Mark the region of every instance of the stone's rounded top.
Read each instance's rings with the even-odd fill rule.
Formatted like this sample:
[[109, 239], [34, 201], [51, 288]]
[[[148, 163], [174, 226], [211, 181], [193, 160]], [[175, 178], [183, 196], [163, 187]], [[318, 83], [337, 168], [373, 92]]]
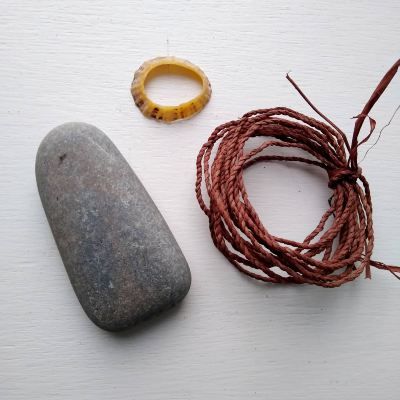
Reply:
[[91, 124], [82, 122], [78, 122], [70, 121], [72, 122], [67, 122], [59, 125], [54, 128], [46, 135], [42, 141], [42, 143], [46, 141], [51, 137], [57, 135], [64, 134], [70, 136], [77, 136], [86, 132], [90, 134], [94, 132], [98, 135], [106, 137], [106, 135], [99, 129], [95, 126]]
[[191, 276], [187, 263], [176, 241], [163, 218], [147, 192], [122, 155], [106, 135], [96, 127], [85, 123], [71, 122], [56, 127], [43, 140], [38, 151], [36, 161], [36, 176], [40, 197], [61, 256], [75, 292], [84, 310], [94, 323], [104, 329], [113, 331], [127, 328], [159, 312], [169, 308], [183, 299], [190, 288]]
[[76, 140], [79, 137], [84, 136], [85, 138], [90, 137], [96, 137], [97, 140], [102, 140], [106, 141], [111, 142], [109, 138], [99, 129], [93, 125], [87, 123], [81, 122], [66, 122], [54, 128], [45, 136], [41, 142], [38, 150], [37, 155], [41, 155], [41, 146], [49, 146], [50, 143], [60, 142], [62, 138], [66, 139], [67, 138]]

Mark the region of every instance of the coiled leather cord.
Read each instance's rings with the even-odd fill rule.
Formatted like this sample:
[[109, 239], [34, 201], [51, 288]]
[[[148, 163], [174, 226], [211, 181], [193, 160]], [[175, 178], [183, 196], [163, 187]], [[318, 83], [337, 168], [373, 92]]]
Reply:
[[[397, 277], [396, 272], [400, 272], [400, 268], [371, 260], [374, 242], [371, 195], [369, 185], [358, 164], [358, 147], [369, 139], [375, 127], [375, 121], [367, 115], [395, 75], [400, 65], [399, 59], [385, 75], [356, 119], [351, 144], [345, 134], [313, 105], [291, 78], [287, 78], [306, 101], [326, 122], [320, 121], [284, 107], [257, 110], [246, 113], [242, 118], [218, 126], [201, 149], [197, 158], [196, 194], [200, 206], [208, 217], [211, 234], [214, 244], [238, 270], [258, 280], [275, 283], [305, 283], [328, 287], [336, 287], [353, 280], [365, 271], [366, 277], [371, 278], [371, 266], [390, 271]], [[315, 229], [301, 243], [272, 235], [260, 220], [248, 197], [243, 179], [243, 171], [255, 163], [271, 161], [300, 162], [321, 168], [327, 172], [329, 186], [333, 191], [329, 209], [324, 213]], [[296, 148], [308, 153], [307, 157], [272, 155], [262, 155], [261, 151], [268, 148]], [[250, 151], [243, 150], [246, 143], [252, 137], [265, 137], [263, 143]], [[359, 140], [360, 130], [366, 118], [370, 120], [370, 132], [363, 140]], [[203, 198], [202, 187], [203, 179], [209, 198], [209, 206]], [[211, 153], [215, 147], [217, 151], [212, 161]]]

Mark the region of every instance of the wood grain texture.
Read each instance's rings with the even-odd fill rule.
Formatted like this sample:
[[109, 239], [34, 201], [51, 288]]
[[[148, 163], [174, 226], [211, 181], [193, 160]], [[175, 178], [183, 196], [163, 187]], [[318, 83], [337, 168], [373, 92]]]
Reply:
[[[270, 286], [259, 284], [235, 272], [212, 245], [206, 219], [197, 205], [194, 194], [195, 156], [213, 128], [254, 108], [284, 105], [313, 115], [284, 78], [288, 70], [313, 101], [348, 133], [352, 128], [352, 117], [360, 111], [379, 79], [400, 54], [399, 1], [248, 1], [78, 1], [2, 1], [0, 5], [0, 79], [2, 92], [0, 112], [0, 268], [0, 399], [139, 399], [143, 400], [176, 399], [338, 399], [399, 399], [398, 373], [399, 369], [400, 283], [385, 272], [373, 271], [372, 281], [362, 279], [333, 291], [316, 287]], [[94, 124], [109, 135], [141, 179], [168, 222], [188, 260], [193, 276], [193, 286], [182, 306], [125, 334], [115, 335], [100, 331], [84, 314], [72, 290], [41, 207], [34, 176], [34, 159], [39, 142], [52, 127], [67, 121], [83, 121]], [[146, 59], [167, 54], [185, 58], [200, 66], [210, 78], [214, 95], [205, 110], [192, 120], [168, 126], [145, 119], [134, 106], [129, 90], [134, 71]], [[326, 207], [329, 194], [325, 177], [286, 165], [255, 166], [246, 176], [250, 196], [271, 232], [300, 240], [311, 230]], [[400, 263], [398, 239], [400, 180], [400, 119], [398, 115], [362, 164], [373, 190], [376, 241], [374, 257], [388, 263]], [[400, 102], [398, 76], [372, 113], [382, 127]]]

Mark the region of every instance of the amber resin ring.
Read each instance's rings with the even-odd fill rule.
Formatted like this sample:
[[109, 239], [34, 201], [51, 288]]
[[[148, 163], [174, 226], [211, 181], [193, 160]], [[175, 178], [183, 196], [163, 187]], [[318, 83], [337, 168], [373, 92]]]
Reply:
[[[190, 118], [201, 111], [209, 101], [211, 94], [211, 86], [207, 77], [201, 69], [188, 61], [174, 57], [159, 57], [145, 62], [141, 66], [135, 73], [131, 88], [131, 92], [135, 103], [142, 113], [147, 117], [169, 123], [175, 121]], [[163, 105], [153, 102], [147, 95], [145, 89], [145, 82], [153, 76], [172, 72], [181, 75], [185, 75], [200, 81], [202, 88], [200, 94], [191, 100], [174, 106]]]

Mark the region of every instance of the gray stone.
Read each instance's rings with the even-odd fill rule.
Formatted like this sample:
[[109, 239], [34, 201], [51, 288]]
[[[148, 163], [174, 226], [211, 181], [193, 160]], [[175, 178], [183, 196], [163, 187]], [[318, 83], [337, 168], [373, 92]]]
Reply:
[[168, 226], [147, 192], [124, 158], [107, 136], [95, 127], [84, 123], [67, 123], [56, 128], [47, 135], [39, 147], [36, 160], [36, 176], [39, 192], [45, 212], [70, 280], [82, 307], [93, 322], [101, 328], [112, 331], [126, 328], [176, 304], [184, 298], [190, 287], [191, 277], [188, 265]]

